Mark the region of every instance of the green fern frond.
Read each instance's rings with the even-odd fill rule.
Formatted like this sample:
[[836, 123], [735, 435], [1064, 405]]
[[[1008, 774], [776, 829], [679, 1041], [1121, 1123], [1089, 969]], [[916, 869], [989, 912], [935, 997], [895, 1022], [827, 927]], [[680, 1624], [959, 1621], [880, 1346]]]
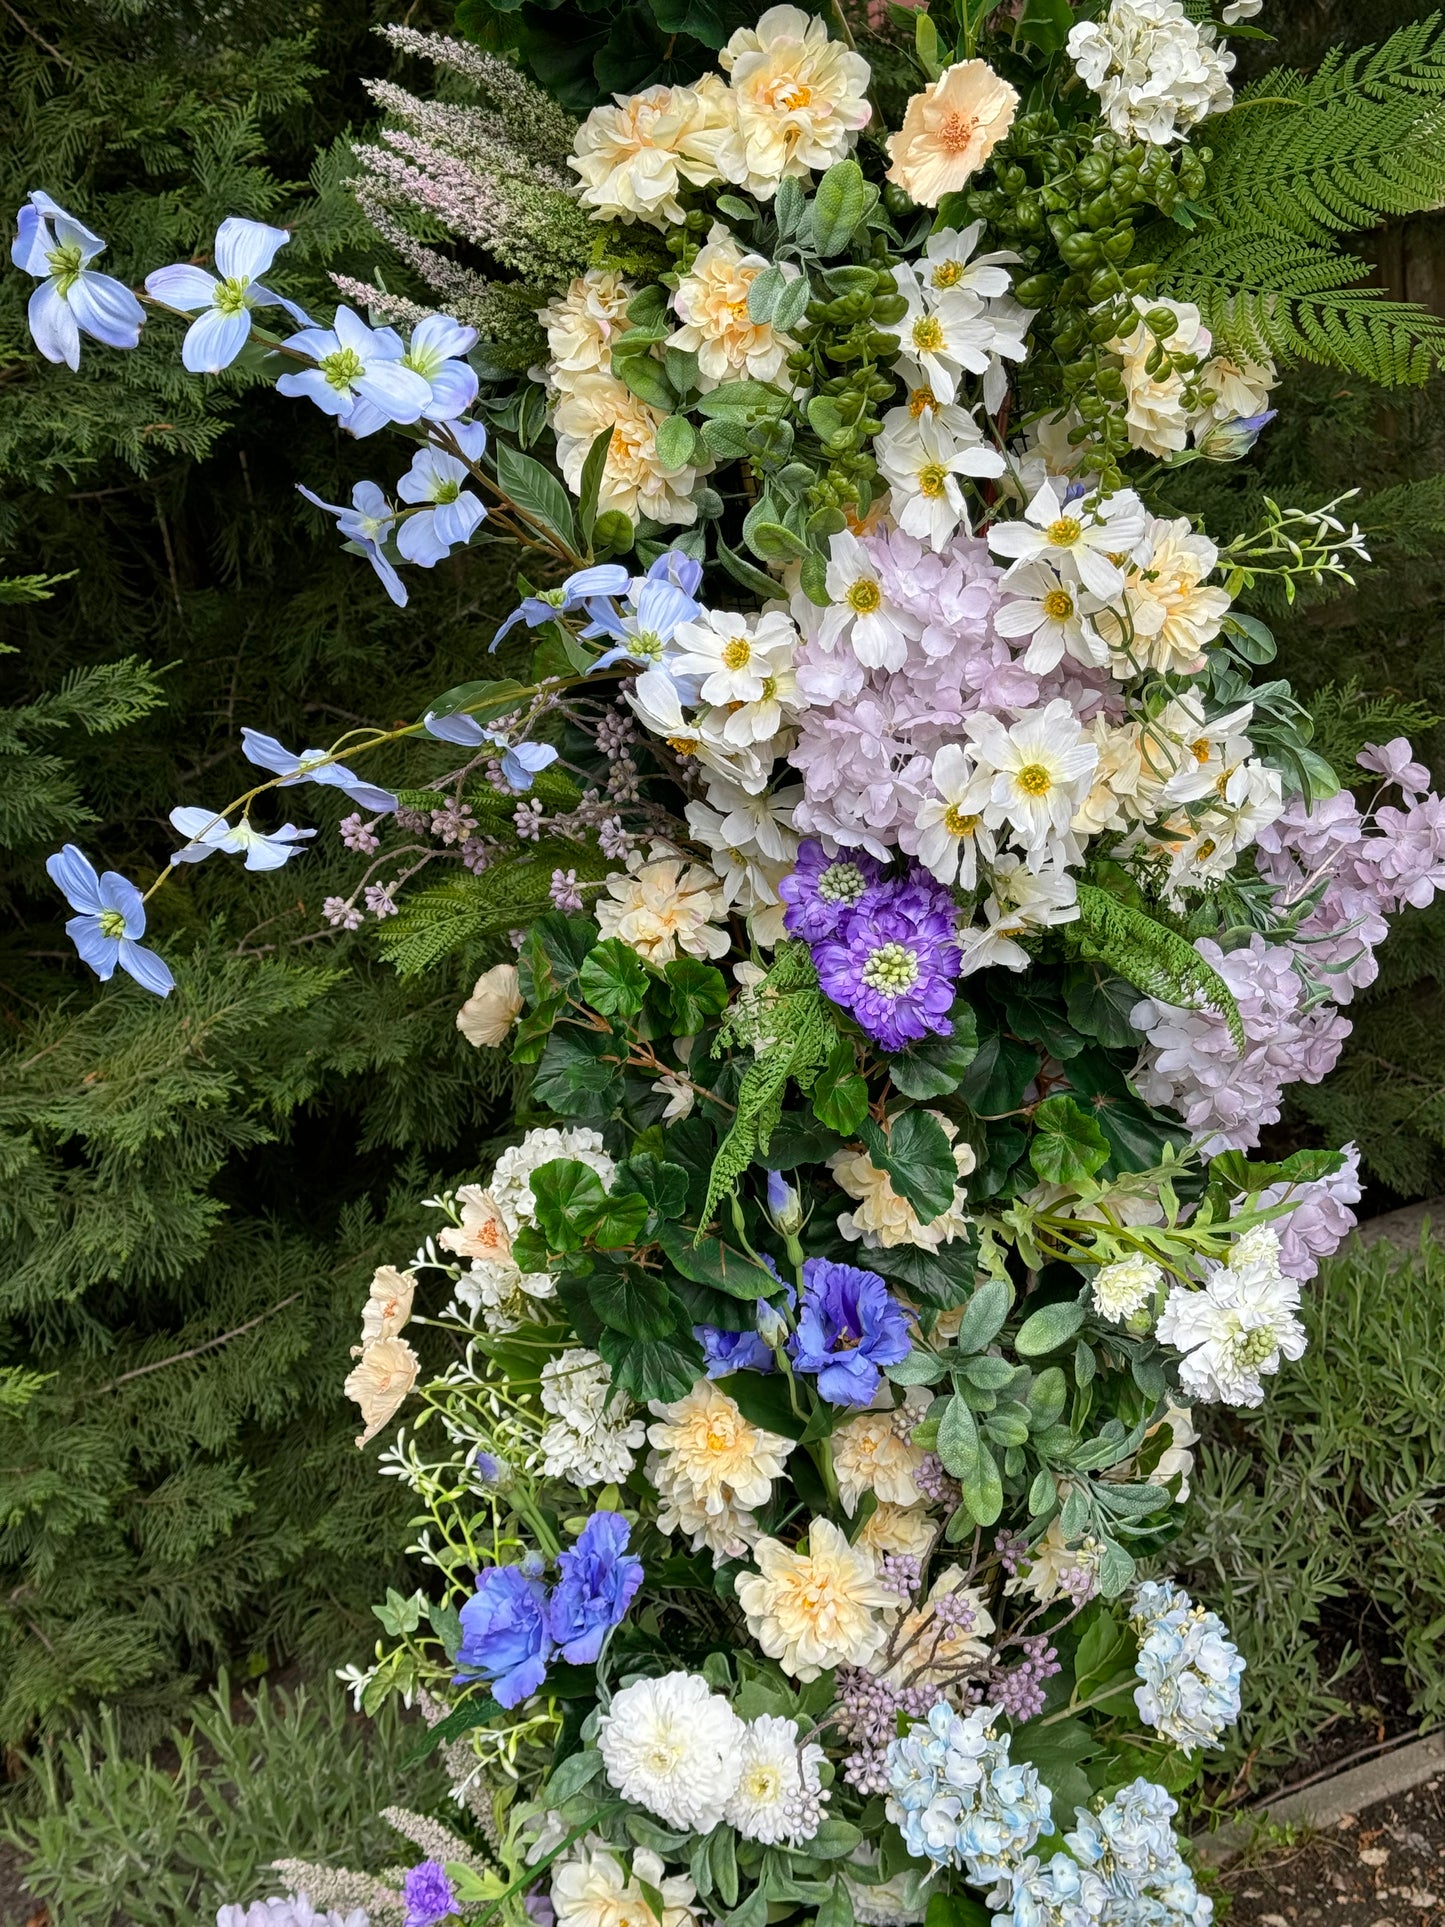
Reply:
[[1084, 959], [1107, 967], [1144, 994], [1176, 1007], [1210, 1007], [1224, 1019], [1237, 1050], [1244, 1052], [1247, 1042], [1237, 1005], [1225, 981], [1182, 936], [1092, 885], [1079, 885], [1079, 921], [1062, 927], [1066, 944]]
[[481, 876], [458, 875], [404, 899], [397, 915], [380, 928], [379, 941], [383, 957], [403, 976], [421, 974], [447, 957], [497, 935], [525, 925], [552, 907], [549, 891], [554, 869], [575, 870], [579, 882], [598, 882], [614, 868], [595, 845], [544, 837], [538, 844], [522, 846], [496, 860]]

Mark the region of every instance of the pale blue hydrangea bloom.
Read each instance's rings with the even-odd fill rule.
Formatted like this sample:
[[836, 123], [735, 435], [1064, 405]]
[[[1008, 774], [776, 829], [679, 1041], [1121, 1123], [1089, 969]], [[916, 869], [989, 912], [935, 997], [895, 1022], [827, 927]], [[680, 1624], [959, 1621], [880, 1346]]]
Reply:
[[235, 1903], [221, 1907], [216, 1914], [216, 1927], [369, 1927], [369, 1917], [365, 1910], [358, 1908], [344, 1916], [338, 1911], [322, 1911], [315, 1908], [305, 1892], [288, 1896], [256, 1901], [245, 1907]]
[[399, 607], [407, 606], [408, 593], [393, 564], [384, 551], [384, 545], [395, 524], [396, 512], [378, 485], [370, 481], [362, 481], [353, 486], [351, 507], [328, 503], [304, 485], [298, 485], [298, 491], [316, 506], [336, 517], [339, 532], [366, 556], [392, 601]]
[[235, 216], [227, 218], [217, 231], [213, 253], [217, 274], [187, 262], [157, 269], [146, 277], [146, 290], [155, 300], [186, 312], [201, 311], [184, 336], [182, 363], [191, 372], [217, 372], [229, 366], [239, 355], [251, 333], [251, 309], [265, 305], [280, 306], [303, 327], [313, 326], [309, 316], [298, 306], [259, 281], [290, 236], [287, 230]]
[[1221, 1734], [1239, 1718], [1240, 1680], [1246, 1664], [1217, 1615], [1193, 1604], [1189, 1594], [1169, 1581], [1141, 1583], [1135, 1595], [1132, 1623], [1141, 1646], [1135, 1670], [1142, 1683], [1133, 1694], [1141, 1718], [1187, 1752], [1219, 1744]]
[[998, 1707], [979, 1707], [961, 1716], [942, 1700], [931, 1709], [926, 1723], [914, 1723], [904, 1737], [892, 1741], [887, 1749], [888, 1817], [899, 1827], [910, 1854], [940, 1866], [963, 1867], [970, 1880], [984, 1885], [1006, 1876], [1011, 1866], [1028, 1853], [1050, 1824], [1051, 1795], [1032, 1765], [1010, 1762], [1008, 1736], [995, 1734]]
[[[349, 308], [338, 306], [331, 330], [310, 326], [289, 339], [285, 346], [311, 357], [316, 365], [280, 376], [277, 391], [288, 396], [305, 397], [349, 428], [358, 420], [354, 433], [365, 436], [388, 422], [405, 425], [419, 420], [433, 401], [431, 384], [420, 374], [404, 365], [405, 345], [392, 328], [371, 329]], [[360, 402], [372, 405], [357, 416]]]
[[42, 281], [30, 297], [27, 325], [38, 349], [47, 360], [78, 369], [81, 333], [115, 348], [132, 349], [137, 345], [145, 313], [132, 291], [113, 277], [89, 269], [89, 263], [108, 245], [41, 190], [34, 190], [19, 211], [11, 253], [13, 264]]
[[174, 986], [173, 975], [163, 959], [137, 942], [146, 930], [146, 913], [141, 892], [128, 879], [111, 870], [100, 875], [76, 845], [69, 844], [46, 860], [48, 874], [78, 914], [67, 921], [66, 930], [83, 961], [104, 981], [109, 981], [117, 965], [146, 989], [164, 998]]
[[[1105, 1927], [1208, 1927], [1213, 1915], [1212, 1901], [1199, 1894], [1192, 1874], [1181, 1854], [1171, 1822], [1178, 1805], [1163, 1788], [1142, 1778], [1125, 1787], [1096, 1813], [1076, 1808], [1076, 1829], [1065, 1836], [1065, 1844], [1083, 1868], [1094, 1871], [1110, 1896], [1104, 1912], [1094, 1917]], [[1026, 1918], [1018, 1927], [1032, 1927]]]
[[405, 559], [428, 568], [447, 557], [453, 548], [466, 544], [487, 513], [479, 496], [465, 488], [471, 474], [463, 461], [439, 449], [428, 446], [419, 451], [397, 485], [398, 494], [404, 502], [427, 505], [401, 522], [396, 536], [397, 549]]
[[1015, 1867], [987, 1898], [995, 1913], [994, 1927], [1096, 1927], [1112, 1917], [1110, 1911], [1119, 1904], [1097, 1872], [1083, 1867], [1067, 1854], [1057, 1853], [1045, 1864], [1032, 1855]]
[[245, 818], [232, 827], [225, 817], [201, 806], [178, 806], [170, 811], [170, 822], [189, 841], [170, 858], [171, 864], [199, 862], [217, 851], [245, 855], [245, 868], [252, 871], [270, 871], [282, 867], [297, 851], [299, 843], [316, 835], [315, 829], [298, 827], [288, 823], [269, 833], [258, 830]]
[[343, 765], [328, 760], [331, 752], [311, 748], [299, 755], [288, 750], [276, 739], [249, 727], [242, 727], [243, 752], [249, 761], [280, 776], [282, 788], [306, 782], [338, 788], [366, 810], [390, 812], [397, 808], [397, 800], [394, 794], [364, 781]]

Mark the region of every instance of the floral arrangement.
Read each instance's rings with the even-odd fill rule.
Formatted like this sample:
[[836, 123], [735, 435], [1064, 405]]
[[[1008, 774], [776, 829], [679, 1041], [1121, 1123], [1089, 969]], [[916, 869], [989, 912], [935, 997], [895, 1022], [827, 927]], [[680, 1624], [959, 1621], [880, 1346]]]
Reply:
[[[467, 1039], [530, 1068], [516, 1139], [477, 1180], [426, 1201], [434, 1226], [409, 1265], [376, 1273], [347, 1387], [369, 1442], [404, 1416], [380, 1464], [416, 1494], [422, 1587], [376, 1608], [385, 1638], [352, 1678], [361, 1707], [418, 1695], [456, 1776], [461, 1831], [396, 1810], [426, 1858], [388, 1880], [287, 1865], [304, 1897], [225, 1912], [242, 1919], [754, 1927], [814, 1915], [822, 1927], [1208, 1921], [1174, 1825], [1176, 1803], [1238, 1712], [1241, 1661], [1219, 1621], [1164, 1576], [1201, 1403], [1250, 1406], [1304, 1345], [1300, 1291], [1353, 1223], [1358, 1161], [1348, 1149], [1252, 1159], [1290, 1084], [1327, 1075], [1393, 914], [1445, 885], [1445, 807], [1401, 738], [1332, 769], [1286, 683], [1251, 681], [1274, 642], [1241, 602], [1266, 577], [1295, 594], [1369, 560], [1337, 504], [1282, 510], [1222, 547], [1173, 502], [1181, 470], [1244, 457], [1270, 421], [1276, 363], [1228, 290], [1205, 312], [1170, 283], [1168, 236], [1210, 222], [1211, 128], [1237, 149], [1227, 41], [1260, 7], [1115, 0], [1107, 8], [961, 1], [877, 28], [876, 59], [912, 76], [893, 132], [847, 22], [780, 4], [729, 35], [704, 73], [598, 105], [579, 124], [496, 56], [393, 29], [473, 82], [478, 107], [377, 91], [403, 122], [365, 155], [357, 192], [424, 280], [455, 289], [467, 320], [361, 288], [321, 326], [267, 283], [286, 233], [243, 218], [222, 225], [213, 261], [151, 273], [144, 303], [187, 317], [181, 357], [198, 374], [242, 364], [364, 441], [391, 426], [415, 444], [400, 480], [318, 506], [401, 606], [408, 576], [502, 535], [534, 559], [492, 648], [511, 671], [440, 693], [418, 721], [297, 753], [248, 728], [244, 752], [267, 776], [226, 808], [176, 807], [180, 848], [147, 892], [68, 847], [50, 860], [84, 961], [167, 995], [172, 966], [145, 944], [149, 899], [184, 866], [226, 852], [277, 869], [315, 832], [252, 821], [259, 798], [310, 783], [343, 792], [342, 839], [367, 865], [326, 922], [375, 928], [403, 969], [498, 950], [456, 1018]], [[41, 352], [75, 367], [82, 337], [134, 346], [146, 307], [91, 264], [104, 243], [37, 191], [14, 244]], [[397, 211], [410, 197], [465, 222], [520, 279], [486, 284], [414, 240]], [[387, 750], [415, 783], [385, 788], [352, 766]], [[444, 1363], [427, 1371], [407, 1335], [424, 1326]]]

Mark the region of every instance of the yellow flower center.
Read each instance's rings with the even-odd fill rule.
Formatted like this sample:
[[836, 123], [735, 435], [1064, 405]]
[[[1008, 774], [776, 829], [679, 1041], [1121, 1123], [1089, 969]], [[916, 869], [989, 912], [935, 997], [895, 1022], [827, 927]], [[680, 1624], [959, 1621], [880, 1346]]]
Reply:
[[867, 579], [859, 579], [849, 586], [845, 598], [849, 607], [858, 615], [868, 615], [880, 608], [882, 597], [877, 582]]
[[757, 1761], [743, 1774], [742, 1791], [747, 1800], [755, 1806], [771, 1806], [778, 1801], [781, 1791], [781, 1776], [777, 1767], [770, 1763]]
[[788, 76], [779, 81], [772, 90], [772, 103], [786, 112], [793, 112], [809, 106], [812, 98], [812, 88], [793, 77]]
[[979, 815], [964, 812], [957, 804], [949, 806], [944, 818], [944, 826], [948, 833], [957, 837], [964, 837], [974, 833], [981, 819]]
[[930, 387], [923, 386], [911, 391], [908, 403], [909, 413], [912, 419], [917, 420], [925, 413], [932, 413], [939, 405]]
[[1041, 604], [1045, 616], [1051, 620], [1060, 622], [1069, 620], [1074, 614], [1074, 600], [1064, 588], [1056, 588], [1046, 593]]
[[752, 652], [750, 643], [745, 636], [736, 636], [727, 643], [721, 653], [721, 659], [724, 667], [730, 671], [740, 671], [748, 665]]
[[979, 125], [978, 118], [953, 111], [945, 115], [938, 127], [936, 137], [938, 144], [947, 154], [958, 154], [967, 150], [975, 139]]
[[1082, 534], [1082, 525], [1077, 518], [1065, 515], [1057, 518], [1047, 526], [1044, 532], [1046, 541], [1052, 546], [1063, 548], [1072, 547], [1078, 543]]
[[664, 739], [668, 747], [681, 757], [689, 757], [696, 753], [696, 739], [681, 737], [668, 737]]
[[1025, 766], [1019, 770], [1016, 780], [1019, 788], [1028, 796], [1037, 797], [1045, 795], [1053, 785], [1049, 771], [1042, 764], [1034, 763]]
[[946, 260], [935, 265], [931, 275], [931, 284], [935, 289], [948, 289], [957, 285], [964, 273], [964, 264], [957, 260]]
[[709, 1451], [718, 1452], [731, 1449], [733, 1441], [732, 1429], [723, 1425], [716, 1418], [709, 1422], [706, 1433], [706, 1446]]
[[918, 482], [920, 493], [932, 500], [943, 496], [946, 488], [947, 472], [941, 464], [931, 463], [924, 466], [918, 473]]
[[941, 323], [936, 316], [926, 315], [915, 321], [912, 332], [913, 345], [922, 353], [936, 352], [944, 346], [944, 331]]
[[1211, 745], [1207, 738], [1200, 738], [1188, 747], [1199, 765], [1203, 765], [1208, 762], [1211, 752]]

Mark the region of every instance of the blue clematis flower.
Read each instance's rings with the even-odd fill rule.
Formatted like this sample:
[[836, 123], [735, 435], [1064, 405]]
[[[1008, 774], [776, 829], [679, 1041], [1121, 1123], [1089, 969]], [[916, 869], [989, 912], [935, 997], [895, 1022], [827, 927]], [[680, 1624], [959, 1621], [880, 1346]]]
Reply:
[[330, 504], [305, 487], [298, 484], [298, 492], [315, 505], [337, 518], [339, 532], [365, 554], [391, 599], [399, 608], [407, 605], [408, 593], [394, 566], [384, 552], [383, 546], [396, 522], [396, 514], [379, 486], [371, 481], [362, 481], [353, 487], [351, 508]]
[[594, 621], [584, 633], [589, 636], [604, 634], [614, 637], [614, 646], [597, 659], [592, 668], [600, 670], [622, 659], [652, 665], [660, 662], [680, 623], [695, 619], [699, 613], [699, 604], [678, 585], [663, 579], [642, 579], [630, 593], [628, 611], [620, 616], [610, 603], [588, 601], [588, 611]]
[[449, 555], [453, 547], [464, 545], [487, 514], [480, 497], [465, 488], [470, 473], [464, 463], [456, 457], [430, 446], [419, 451], [406, 474], [397, 483], [398, 494], [405, 502], [432, 505], [400, 522], [396, 539], [398, 550], [407, 560], [429, 568]]
[[[400, 358], [402, 367], [418, 375], [428, 386], [431, 397], [421, 413], [425, 420], [451, 422], [475, 401], [479, 385], [477, 374], [462, 358], [475, 346], [478, 336], [476, 329], [443, 315], [431, 315], [417, 325]], [[356, 436], [369, 434], [393, 418], [380, 411], [374, 402], [360, 398], [347, 425]]]
[[268, 834], [257, 830], [245, 819], [234, 826], [215, 812], [199, 806], [178, 806], [170, 811], [170, 822], [189, 841], [170, 858], [171, 864], [199, 862], [217, 851], [245, 855], [245, 868], [254, 872], [280, 869], [297, 851], [299, 844], [317, 834], [313, 828], [299, 828], [289, 823]]
[[242, 727], [243, 753], [252, 763], [282, 776], [282, 787], [308, 782], [339, 788], [361, 807], [371, 811], [391, 812], [397, 808], [397, 798], [393, 793], [367, 783], [342, 765], [326, 760], [330, 752], [311, 748], [299, 756], [288, 750], [276, 739], [248, 727]]
[[388, 422], [404, 425], [418, 420], [433, 399], [430, 385], [418, 372], [403, 365], [404, 345], [393, 329], [370, 329], [350, 308], [337, 307], [331, 330], [310, 326], [289, 339], [286, 346], [312, 357], [315, 366], [281, 376], [276, 385], [283, 395], [307, 398], [349, 428], [359, 402], [371, 403], [354, 432], [365, 436]]
[[787, 1348], [797, 1371], [816, 1375], [818, 1393], [832, 1405], [869, 1406], [880, 1385], [883, 1366], [900, 1362], [912, 1350], [906, 1317], [879, 1274], [822, 1258], [810, 1258], [803, 1265], [803, 1296], [796, 1330]]
[[102, 981], [109, 981], [118, 964], [144, 988], [164, 998], [174, 986], [172, 971], [158, 955], [137, 943], [146, 930], [146, 912], [140, 891], [128, 880], [112, 870], [100, 875], [76, 845], [68, 844], [46, 861], [47, 873], [79, 915], [67, 920], [66, 929], [80, 956]]
[[573, 1549], [563, 1550], [557, 1559], [559, 1576], [548, 1603], [548, 1629], [563, 1661], [588, 1666], [597, 1662], [606, 1633], [622, 1620], [645, 1575], [641, 1560], [627, 1551], [631, 1528], [627, 1520], [615, 1512], [596, 1512], [589, 1518]]
[[606, 563], [589, 565], [567, 577], [560, 587], [527, 596], [498, 629], [491, 645], [493, 651], [506, 634], [519, 622], [525, 622], [529, 628], [536, 628], [556, 619], [559, 614], [587, 604], [594, 597], [625, 595], [631, 581], [628, 571], [621, 564]]
[[28, 327], [38, 349], [47, 360], [78, 369], [81, 332], [106, 345], [127, 350], [136, 347], [145, 312], [131, 290], [115, 278], [91, 270], [88, 264], [108, 245], [41, 190], [34, 190], [19, 211], [11, 257], [15, 265], [42, 281], [33, 292], [28, 307]]
[[541, 1688], [554, 1646], [548, 1624], [546, 1589], [540, 1580], [514, 1565], [487, 1568], [477, 1574], [477, 1592], [460, 1609], [462, 1639], [456, 1657], [460, 1679], [477, 1672], [490, 1681], [497, 1703], [509, 1709]]
[[159, 269], [148, 275], [144, 286], [153, 299], [184, 311], [201, 311], [186, 333], [182, 346], [182, 364], [192, 372], [217, 372], [229, 366], [241, 352], [251, 333], [251, 309], [266, 305], [280, 306], [302, 327], [313, 327], [310, 317], [298, 305], [263, 285], [259, 279], [270, 267], [278, 250], [290, 240], [288, 231], [239, 217], [229, 217], [219, 227], [213, 248], [217, 275], [188, 262]]

